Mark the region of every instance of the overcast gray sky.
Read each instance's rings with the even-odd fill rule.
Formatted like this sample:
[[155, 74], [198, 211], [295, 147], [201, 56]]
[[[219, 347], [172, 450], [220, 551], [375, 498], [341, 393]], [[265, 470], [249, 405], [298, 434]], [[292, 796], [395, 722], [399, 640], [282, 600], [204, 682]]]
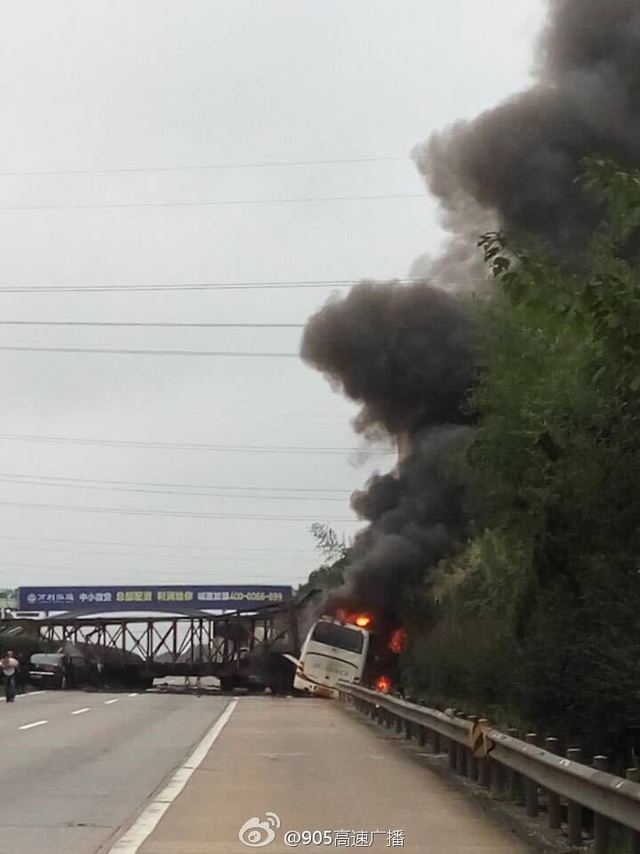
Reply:
[[[414, 145], [456, 118], [472, 116], [528, 83], [534, 40], [544, 16], [543, 0], [451, 0], [440, 4], [414, 0], [73, 0], [25, 0], [0, 5], [0, 288], [310, 282], [405, 276], [415, 256], [436, 250], [441, 239], [436, 212], [408, 155]], [[0, 584], [300, 582], [317, 563], [308, 526], [318, 519], [349, 535], [358, 529], [347, 498], [375, 470], [393, 465], [392, 456], [349, 453], [358, 443], [348, 424], [355, 410], [297, 358], [184, 356], [3, 351], [2, 346], [296, 353], [301, 329], [135, 328], [1, 325], [0, 330]], [[0, 320], [47, 321], [302, 323], [334, 290], [323, 288], [133, 291], [0, 291]], [[259, 163], [386, 158], [368, 162], [270, 166]], [[18, 439], [14, 436], [115, 441], [115, 445]], [[331, 452], [285, 453], [272, 448], [337, 449]], [[388, 198], [313, 201], [309, 198], [395, 196]], [[161, 447], [122, 445], [117, 442], [159, 443]]]

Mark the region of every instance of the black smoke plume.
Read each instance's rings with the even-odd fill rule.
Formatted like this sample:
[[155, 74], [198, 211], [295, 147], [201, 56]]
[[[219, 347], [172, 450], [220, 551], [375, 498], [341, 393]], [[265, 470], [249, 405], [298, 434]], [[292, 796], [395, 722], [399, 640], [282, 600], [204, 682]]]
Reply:
[[627, 167], [640, 165], [640, 5], [639, 0], [551, 0], [549, 22], [539, 43], [535, 85], [471, 121], [461, 121], [436, 134], [414, 151], [415, 161], [441, 206], [443, 223], [451, 238], [444, 256], [419, 270], [444, 286], [476, 282], [483, 276], [475, 249], [478, 234], [495, 226], [525, 236], [556, 256], [578, 260], [598, 218], [597, 206], [576, 181], [585, 156], [604, 155]]
[[464, 486], [456, 475], [455, 460], [463, 452], [469, 438], [470, 427], [448, 425], [429, 428], [414, 437], [412, 452], [400, 462], [397, 472], [372, 477], [365, 491], [353, 493], [352, 508], [371, 524], [356, 538], [350, 553], [350, 567], [345, 587], [340, 593], [345, 603], [365, 607], [373, 613], [376, 626], [392, 629], [402, 622], [403, 614], [418, 604], [414, 599], [424, 581], [427, 570], [443, 559], [453, 557], [463, 545], [469, 533], [469, 523], [464, 508]]
[[466, 401], [474, 376], [473, 326], [462, 302], [436, 288], [472, 289], [485, 278], [476, 245], [480, 234], [495, 227], [523, 235], [557, 255], [578, 261], [598, 218], [598, 209], [577, 181], [584, 156], [604, 155], [630, 167], [640, 165], [640, 0], [550, 0], [549, 20], [539, 44], [535, 85], [471, 121], [458, 123], [429, 139], [414, 152], [417, 165], [440, 204], [449, 239], [444, 255], [426, 266], [421, 258], [412, 271], [428, 276], [430, 285], [361, 282], [343, 299], [331, 302], [310, 320], [303, 339], [302, 358], [327, 375], [335, 387], [362, 405], [355, 429], [369, 437], [381, 431], [397, 438], [411, 437], [412, 452], [393, 474], [373, 477], [364, 492], [353, 495], [353, 507], [370, 524], [356, 539], [342, 596], [358, 607], [371, 607], [390, 624], [399, 620], [408, 598], [420, 588], [431, 566], [463, 546], [470, 524], [463, 511], [463, 489], [451, 472], [452, 449], [463, 445], [469, 431]]
[[354, 426], [358, 432], [373, 434], [380, 429], [393, 436], [411, 433], [427, 425], [465, 422], [463, 407], [469, 387], [474, 358], [473, 351], [472, 321], [459, 300], [438, 289], [419, 284], [404, 286], [396, 282], [365, 282], [355, 285], [344, 299], [331, 301], [308, 321], [304, 334], [301, 352], [303, 359], [326, 374], [333, 385], [363, 406]]
[[460, 299], [424, 284], [404, 285], [395, 282], [356, 284], [345, 298], [329, 303], [308, 322], [302, 342], [302, 358], [326, 374], [331, 382], [362, 405], [355, 427], [369, 436], [381, 431], [392, 436], [411, 437], [411, 451], [393, 474], [373, 476], [365, 491], [352, 495], [352, 508], [371, 524], [357, 537], [351, 552], [346, 587], [337, 595], [336, 604], [370, 609], [378, 621], [391, 626], [399, 621], [402, 602], [431, 565], [455, 553], [464, 539], [465, 520], [462, 512], [461, 489], [448, 464], [451, 450], [459, 446], [468, 431], [466, 402], [474, 371], [474, 341], [472, 320]]

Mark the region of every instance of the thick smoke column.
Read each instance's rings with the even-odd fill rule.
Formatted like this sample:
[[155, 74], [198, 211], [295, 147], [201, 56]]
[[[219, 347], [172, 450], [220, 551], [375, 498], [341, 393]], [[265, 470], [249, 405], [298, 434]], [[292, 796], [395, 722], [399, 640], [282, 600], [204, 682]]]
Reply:
[[415, 590], [420, 587], [429, 569], [445, 558], [454, 556], [464, 544], [469, 532], [469, 525], [464, 509], [464, 489], [455, 474], [453, 462], [466, 445], [470, 431], [468, 427], [441, 426], [426, 430], [414, 438], [412, 453], [400, 463], [397, 473], [373, 476], [364, 492], [356, 492], [352, 497], [352, 506], [360, 516], [370, 522], [369, 527], [357, 537], [350, 554], [350, 569], [342, 595], [347, 603], [364, 606], [374, 613], [378, 627], [382, 624], [391, 629], [398, 626]]
[[413, 153], [431, 191], [441, 202], [444, 224], [451, 236], [447, 253], [430, 267], [429, 274], [437, 282], [477, 281], [482, 274], [474, 248], [478, 235], [496, 225], [512, 233], [526, 234], [555, 254], [577, 258], [585, 246], [598, 215], [595, 205], [576, 182], [582, 158], [591, 155], [606, 155], [629, 167], [640, 164], [640, 3], [636, 0], [552, 0], [550, 19], [540, 43], [536, 85], [468, 122], [460, 122], [433, 136]]
[[450, 452], [467, 436], [465, 405], [474, 369], [473, 326], [461, 301], [441, 290], [423, 285], [403, 286], [396, 282], [377, 283], [363, 282], [353, 287], [346, 298], [329, 303], [307, 323], [302, 346], [302, 357], [325, 374], [352, 399], [363, 404], [355, 428], [370, 435], [381, 430], [393, 436], [412, 436], [412, 452], [400, 465], [397, 473], [373, 477], [366, 491], [353, 494], [352, 507], [371, 524], [357, 539], [351, 552], [347, 586], [340, 594], [345, 604], [369, 608], [392, 625], [397, 620], [404, 597], [434, 563], [455, 553], [463, 540], [464, 521], [461, 509], [461, 491], [449, 469]]
[[473, 364], [472, 323], [459, 301], [441, 290], [423, 285], [403, 286], [396, 282], [361, 282], [353, 287], [346, 298], [330, 302], [307, 323], [302, 345], [302, 358], [325, 373], [333, 384], [344, 391], [347, 396], [363, 405], [355, 425], [358, 432], [370, 433], [380, 429], [396, 437], [428, 425], [466, 422], [462, 409], [469, 387]]
[[[440, 204], [449, 239], [445, 254], [425, 269], [422, 259], [412, 271], [445, 288], [474, 287], [485, 277], [476, 246], [479, 234], [497, 227], [527, 236], [557, 255], [578, 261], [598, 218], [597, 206], [576, 181], [582, 159], [589, 155], [605, 155], [631, 167], [640, 163], [640, 0], [551, 0], [549, 22], [540, 42], [536, 85], [468, 122], [460, 122], [433, 136], [415, 151], [416, 163]], [[398, 622], [406, 602], [421, 585], [431, 566], [460, 549], [469, 533], [462, 492], [450, 467], [454, 449], [463, 446], [469, 432], [466, 402], [474, 371], [473, 326], [461, 302], [433, 286], [364, 283], [355, 286], [346, 298], [330, 303], [310, 320], [303, 339], [302, 358], [326, 374], [334, 385], [362, 406], [355, 428], [369, 437], [379, 433], [411, 438], [412, 451], [394, 474], [373, 477], [364, 492], [353, 495], [353, 506], [370, 524], [355, 542], [343, 596], [357, 607], [369, 606], [391, 625]]]

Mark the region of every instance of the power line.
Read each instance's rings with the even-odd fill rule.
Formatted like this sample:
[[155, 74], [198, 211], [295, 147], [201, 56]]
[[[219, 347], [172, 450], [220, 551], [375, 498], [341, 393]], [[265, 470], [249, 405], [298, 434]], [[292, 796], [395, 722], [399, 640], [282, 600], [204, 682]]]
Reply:
[[339, 501], [344, 503], [344, 498], [336, 496], [302, 496], [274, 495], [264, 494], [236, 495], [225, 492], [211, 492], [159, 489], [131, 488], [120, 486], [96, 485], [76, 482], [72, 483], [66, 482], [55, 482], [63, 479], [37, 479], [15, 478], [0, 476], [0, 482], [61, 488], [84, 489], [102, 491], [111, 491], [141, 494], [155, 494], [189, 496], [210, 498], [219, 497], [229, 500], [236, 499], [294, 501], [310, 501], [314, 502], [323, 501]]
[[165, 202], [105, 203], [75, 203], [63, 205], [0, 205], [0, 211], [24, 211], [110, 209], [159, 208], [219, 207], [226, 206], [297, 204], [337, 202], [395, 200], [420, 199], [426, 200], [426, 193], [398, 193], [392, 194], [329, 196], [258, 199], [230, 199], [213, 201]]
[[[9, 545], [10, 548], [20, 550], [46, 552], [52, 552], [56, 554], [67, 552], [79, 556], [138, 557], [146, 559], [152, 558], [155, 562], [159, 559], [205, 561], [211, 564], [215, 560], [225, 561], [230, 560], [235, 562], [264, 563], [266, 557], [262, 554], [249, 557], [232, 554], [220, 556], [204, 555], [190, 555], [182, 553], [172, 554], [154, 554], [126, 551], [83, 551], [75, 549]], [[299, 563], [311, 559], [307, 553], [306, 558], [285, 556], [270, 557], [271, 562], [295, 562]], [[4, 563], [0, 559], [0, 566]]]
[[[244, 547], [237, 549], [230, 547], [224, 548], [204, 544], [190, 545], [185, 544], [175, 545], [167, 543], [136, 543], [117, 541], [110, 541], [80, 540], [64, 538], [56, 538], [10, 535], [0, 535], [0, 541], [39, 542], [49, 542], [59, 544], [112, 546], [129, 548], [170, 549], [190, 549], [198, 551], [208, 551], [213, 552], [228, 551], [244, 553], [281, 552], [289, 553], [294, 552], [308, 553], [309, 549], [262, 547], [258, 548]], [[150, 552], [149, 557], [155, 557]]]
[[160, 285], [125, 285], [53, 286], [0, 286], [0, 292], [40, 292], [44, 291], [61, 292], [96, 291], [100, 292], [111, 291], [153, 291], [235, 290], [293, 289], [339, 287], [352, 287], [354, 279], [338, 280], [279, 281], [249, 282], [211, 283], [208, 282]]
[[[153, 570], [138, 566], [134, 569], [110, 569], [106, 571], [97, 566], [89, 567], [81, 564], [75, 565], [60, 563], [61, 564], [24, 563], [16, 561], [2, 561], [0, 567], [16, 566], [28, 569], [56, 570], [59, 574], [60, 569], [66, 569], [69, 573], [77, 570], [99, 572], [110, 576], [123, 575], [128, 578], [132, 575], [145, 576], [155, 578], [168, 575], [184, 578], [186, 570], [168, 569]], [[273, 573], [258, 575], [251, 573], [233, 573], [235, 578], [251, 578], [257, 581], [262, 578], [275, 578], [283, 574], [275, 569]], [[205, 575], [210, 579], [216, 567], [212, 566], [210, 570], [202, 569], [190, 570], [188, 575]], [[287, 571], [291, 573], [292, 567], [287, 567]], [[301, 561], [301, 568], [305, 571], [304, 565]]]
[[50, 347], [30, 346], [4, 346], [0, 346], [0, 352], [30, 352], [111, 355], [138, 355], [190, 357], [251, 358], [299, 358], [299, 353], [244, 351], [216, 351], [137, 349], [113, 348]]
[[230, 323], [224, 322], [145, 322], [75, 321], [20, 320], [0, 320], [0, 326], [33, 326], [56, 327], [103, 327], [126, 328], [236, 328], [276, 328], [280, 329], [297, 328], [304, 328], [304, 323], [286, 323], [234, 322]]
[[[96, 568], [92, 568], [93, 572], [112, 577], [124, 577], [131, 580], [131, 584], [148, 584], [148, 582], [141, 582], [133, 580], [130, 576], [151, 577], [157, 582], [167, 576], [180, 579], [182, 584], [190, 584], [186, 577], [199, 579], [198, 584], [202, 582], [219, 585], [224, 582], [216, 581], [211, 579], [212, 571], [201, 574], [190, 570], [188, 574], [184, 571], [163, 570], [159, 572], [147, 571], [143, 569], [121, 570], [111, 570], [106, 571]], [[81, 571], [85, 574], [88, 570], [85, 566], [53, 565], [47, 565], [12, 562], [0, 563], [1, 568], [7, 567], [37, 570], [39, 575], [59, 577], [61, 569], [70, 573]], [[247, 574], [240, 574], [233, 572], [234, 579], [250, 579], [254, 582], [282, 581], [283, 573], [265, 575]], [[301, 567], [300, 574], [306, 574], [307, 570]], [[90, 582], [96, 583], [96, 579], [91, 577]], [[291, 573], [293, 568], [288, 568], [287, 572]]]
[[412, 162], [406, 155], [373, 157], [312, 159], [306, 160], [270, 161], [235, 163], [225, 163], [198, 165], [147, 167], [135, 167], [59, 170], [36, 170], [4, 171], [0, 172], [0, 177], [27, 176], [51, 176], [74, 175], [111, 174], [144, 173], [153, 172], [170, 172], [249, 169], [266, 168], [277, 168], [319, 165], [350, 164], [392, 162]]
[[199, 443], [183, 443], [157, 442], [111, 439], [96, 439], [61, 436], [49, 436], [30, 434], [8, 434], [0, 434], [0, 440], [50, 443], [51, 444], [74, 444], [96, 446], [114, 446], [165, 449], [254, 453], [317, 454], [354, 453], [371, 450], [376, 453], [395, 454], [395, 449], [387, 449], [327, 446], [276, 446], [254, 445], [223, 445]]
[[[209, 519], [273, 521], [318, 522], [317, 516], [290, 516], [279, 514], [248, 514], [208, 513], [189, 511], [180, 511], [154, 510], [142, 508], [97, 507], [27, 502], [0, 502], [0, 506], [7, 508], [64, 511], [97, 514], [161, 517], [166, 518], [194, 518]], [[355, 522], [359, 520], [348, 517], [331, 517], [330, 521], [337, 522]]]
[[[29, 292], [117, 292], [125, 291], [142, 292], [217, 290], [246, 290], [340, 288], [352, 286], [363, 277], [346, 279], [288, 280], [222, 282], [189, 282], [180, 284], [144, 285], [117, 284], [113, 285], [50, 285], [0, 286], [0, 292], [22, 293]], [[397, 277], [392, 280], [401, 285], [416, 283], [428, 284], [424, 277]], [[442, 287], [446, 286], [453, 287], [468, 283], [483, 284], [481, 279], [474, 282], [442, 281], [435, 283]], [[368, 279], [374, 282], [380, 280]]]
[[248, 486], [215, 485], [187, 483], [144, 481], [134, 481], [92, 478], [79, 478], [59, 476], [48, 476], [0, 472], [0, 480], [7, 480], [16, 479], [16, 483], [26, 479], [37, 481], [61, 481], [73, 484], [78, 483], [105, 484], [112, 486], [138, 486], [165, 489], [207, 489], [219, 491], [229, 490], [236, 491], [267, 492], [325, 493], [330, 492], [348, 495], [354, 490], [349, 489], [335, 488]]

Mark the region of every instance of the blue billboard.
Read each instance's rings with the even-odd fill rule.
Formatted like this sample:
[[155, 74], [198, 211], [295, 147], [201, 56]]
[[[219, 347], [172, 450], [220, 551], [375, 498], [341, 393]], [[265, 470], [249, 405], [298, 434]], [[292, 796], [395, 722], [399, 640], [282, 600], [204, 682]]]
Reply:
[[84, 587], [58, 586], [44, 587], [38, 586], [18, 588], [17, 604], [19, 610], [46, 611], [81, 611], [94, 613], [128, 611], [195, 611], [199, 610], [252, 611], [268, 605], [281, 604], [291, 600], [293, 593], [292, 586], [252, 585], [130, 585], [126, 586], [88, 586]]

